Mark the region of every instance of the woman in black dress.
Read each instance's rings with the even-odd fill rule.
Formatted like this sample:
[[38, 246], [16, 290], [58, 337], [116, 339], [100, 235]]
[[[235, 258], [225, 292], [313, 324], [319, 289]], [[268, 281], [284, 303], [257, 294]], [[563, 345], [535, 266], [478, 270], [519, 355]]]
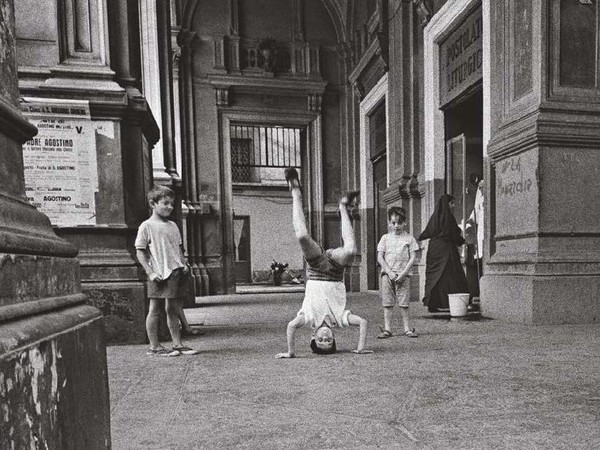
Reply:
[[465, 243], [453, 214], [454, 204], [454, 197], [445, 193], [439, 198], [434, 211], [425, 229], [418, 238], [419, 241], [429, 239], [426, 262], [426, 276], [425, 295], [422, 302], [428, 307], [430, 312], [435, 312], [442, 308], [449, 308], [448, 294], [455, 293], [469, 293], [468, 286], [465, 274], [463, 270], [457, 247]]

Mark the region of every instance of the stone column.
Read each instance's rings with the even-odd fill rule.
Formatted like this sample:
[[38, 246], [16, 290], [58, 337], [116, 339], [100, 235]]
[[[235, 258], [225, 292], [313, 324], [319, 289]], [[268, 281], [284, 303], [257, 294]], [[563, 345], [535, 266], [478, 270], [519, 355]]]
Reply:
[[596, 15], [595, 5], [584, 1], [563, 2], [523, 0], [490, 1], [491, 25], [491, 137], [488, 149], [490, 165], [486, 178], [488, 203], [486, 263], [482, 285], [482, 313], [489, 317], [530, 324], [597, 323], [600, 319], [600, 201], [600, 122], [600, 91], [598, 84], [599, 63], [596, 57], [596, 44], [599, 30], [596, 21], [587, 19]]
[[101, 314], [97, 309], [86, 305], [81, 289], [76, 247], [55, 235], [47, 218], [30, 205], [25, 194], [22, 144], [33, 137], [38, 131], [20, 114], [15, 45], [14, 5], [12, 0], [0, 0], [0, 132], [0, 146], [2, 153], [0, 160], [0, 339], [0, 448], [110, 448], [110, 430], [108, 388], [105, 345]]

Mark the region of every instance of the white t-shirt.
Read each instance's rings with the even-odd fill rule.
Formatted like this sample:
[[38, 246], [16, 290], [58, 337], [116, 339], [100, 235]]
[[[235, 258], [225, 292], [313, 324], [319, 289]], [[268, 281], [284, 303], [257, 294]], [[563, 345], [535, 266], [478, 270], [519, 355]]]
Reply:
[[378, 244], [377, 249], [378, 252], [384, 252], [384, 258], [391, 270], [397, 273], [404, 270], [410, 258], [410, 252], [419, 250], [419, 246], [415, 238], [411, 234], [405, 233], [407, 234], [396, 235], [388, 232], [387, 234], [383, 235]]
[[167, 279], [173, 270], [185, 266], [185, 262], [182, 257], [180, 248], [182, 244], [182, 239], [179, 229], [175, 223], [169, 220], [163, 221], [151, 217], [143, 222], [139, 227], [135, 243], [135, 248], [138, 249], [148, 250], [150, 254], [150, 264], [152, 268], [163, 280]]

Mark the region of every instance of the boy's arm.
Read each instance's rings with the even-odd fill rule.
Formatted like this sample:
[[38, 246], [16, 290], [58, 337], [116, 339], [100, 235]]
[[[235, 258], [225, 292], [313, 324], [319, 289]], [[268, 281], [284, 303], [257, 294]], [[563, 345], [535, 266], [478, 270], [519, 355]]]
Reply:
[[377, 260], [382, 269], [383, 272], [387, 274], [390, 278], [391, 279], [393, 279], [396, 275], [390, 268], [385, 260], [385, 252], [383, 251], [378, 251], [377, 254]]
[[305, 320], [304, 316], [299, 315], [289, 322], [287, 328], [287, 333], [288, 353], [280, 353], [276, 355], [276, 358], [295, 358], [295, 338], [296, 330], [301, 327], [305, 324]]
[[356, 350], [352, 350], [353, 353], [362, 354], [368, 354], [373, 353], [373, 351], [364, 349], [366, 343], [367, 331], [367, 321], [359, 316], [352, 314], [348, 314], [348, 323], [351, 325], [359, 325], [359, 339], [358, 344]]
[[179, 247], [180, 251], [180, 257], [183, 264], [184, 264], [183, 269], [184, 273], [185, 273], [189, 272], [190, 268], [189, 264], [186, 259], [185, 253], [183, 248], [183, 244], [182, 243]]
[[400, 280], [401, 279], [408, 276], [411, 272], [413, 266], [416, 260], [417, 255], [416, 251], [411, 251], [409, 260], [404, 269], [399, 275]]
[[142, 266], [147, 274], [149, 279], [152, 281], [160, 281], [162, 280], [160, 276], [154, 272], [150, 264], [150, 257], [148, 251], [145, 249], [141, 249], [137, 248], [136, 251], [136, 256], [139, 262]]

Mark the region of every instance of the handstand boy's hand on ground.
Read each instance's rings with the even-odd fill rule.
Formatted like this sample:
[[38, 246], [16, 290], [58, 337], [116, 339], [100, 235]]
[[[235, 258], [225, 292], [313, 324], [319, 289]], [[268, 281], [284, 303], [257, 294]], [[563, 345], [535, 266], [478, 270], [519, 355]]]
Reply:
[[278, 353], [275, 357], [275, 358], [280, 359], [288, 359], [297, 357], [295, 355], [295, 354], [287, 352], [283, 353]]
[[357, 350], [351, 350], [352, 353], [359, 354], [370, 354], [375, 353], [371, 350], [361, 350], [355, 349]]

